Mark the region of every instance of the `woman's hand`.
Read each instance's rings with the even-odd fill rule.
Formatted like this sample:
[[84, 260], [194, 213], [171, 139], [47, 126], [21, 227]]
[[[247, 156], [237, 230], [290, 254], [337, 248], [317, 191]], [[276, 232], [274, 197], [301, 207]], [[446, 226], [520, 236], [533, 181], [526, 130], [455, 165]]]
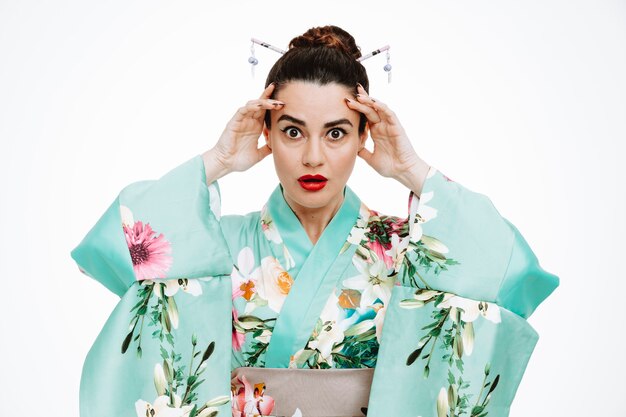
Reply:
[[358, 154], [364, 160], [382, 176], [394, 178], [412, 190], [419, 196], [428, 171], [430, 167], [417, 155], [403, 127], [394, 112], [385, 104], [370, 97], [363, 87], [359, 85], [358, 90], [357, 100], [352, 99], [346, 100], [348, 107], [361, 113], [367, 117], [370, 135], [374, 143], [373, 153], [363, 147]]
[[274, 90], [273, 82], [266, 88], [258, 99], [250, 101], [238, 110], [227, 124], [217, 143], [213, 148], [202, 155], [204, 161], [208, 184], [233, 171], [245, 171], [260, 161], [272, 152], [266, 144], [258, 149], [258, 140], [261, 135], [264, 122], [264, 117], [267, 110], [280, 109], [285, 103], [269, 98]]

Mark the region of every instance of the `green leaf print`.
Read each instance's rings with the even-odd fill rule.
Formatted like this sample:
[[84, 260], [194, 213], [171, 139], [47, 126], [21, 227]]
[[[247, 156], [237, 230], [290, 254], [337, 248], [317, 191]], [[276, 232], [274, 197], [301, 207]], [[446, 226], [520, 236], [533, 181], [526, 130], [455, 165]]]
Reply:
[[[223, 404], [221, 397], [211, 400], [205, 404], [200, 406], [194, 403], [198, 398], [198, 390], [205, 380], [200, 378], [201, 374], [206, 370], [207, 364], [215, 349], [215, 342], [210, 342], [204, 350], [198, 348], [198, 338], [196, 334], [192, 334], [191, 341], [192, 348], [188, 363], [184, 363], [183, 355], [176, 350], [176, 341], [172, 330], [178, 328], [180, 319], [178, 307], [174, 297], [178, 287], [168, 296], [165, 291], [167, 286], [166, 282], [159, 282], [151, 280], [145, 280], [140, 283], [140, 287], [137, 293], [138, 301], [132, 308], [130, 312], [134, 314], [130, 322], [131, 331], [126, 335], [122, 343], [122, 354], [126, 353], [132, 343], [137, 342], [137, 357], [141, 360], [142, 350], [142, 338], [146, 316], [149, 320], [147, 326], [156, 328], [151, 334], [153, 341], [158, 340], [161, 361], [155, 364], [153, 379], [157, 396], [163, 395], [169, 397], [169, 405], [174, 410], [187, 410], [190, 416], [202, 414], [216, 416], [218, 412], [216, 407]], [[178, 285], [186, 285], [192, 280], [177, 280]]]

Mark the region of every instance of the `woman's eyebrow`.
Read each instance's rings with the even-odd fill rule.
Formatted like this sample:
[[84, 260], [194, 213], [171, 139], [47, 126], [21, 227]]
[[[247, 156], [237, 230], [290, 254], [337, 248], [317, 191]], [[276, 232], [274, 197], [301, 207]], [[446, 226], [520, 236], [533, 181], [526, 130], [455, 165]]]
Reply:
[[[287, 114], [282, 114], [277, 121], [277, 123], [284, 120], [306, 127], [306, 123], [303, 121]], [[342, 124], [346, 124], [352, 127], [354, 126], [347, 118], [344, 118], [329, 122], [324, 124], [324, 128], [326, 128]]]
[[295, 124], [298, 124], [302, 126], [306, 126], [306, 124], [305, 122], [301, 120], [286, 114], [282, 114], [277, 121], [278, 122], [285, 120], [291, 122]]
[[343, 118], [341, 119], [340, 119], [330, 122], [324, 124], [324, 128], [326, 128], [342, 124], [346, 124], [352, 127], [353, 127], [353, 125], [348, 119], [344, 118]]

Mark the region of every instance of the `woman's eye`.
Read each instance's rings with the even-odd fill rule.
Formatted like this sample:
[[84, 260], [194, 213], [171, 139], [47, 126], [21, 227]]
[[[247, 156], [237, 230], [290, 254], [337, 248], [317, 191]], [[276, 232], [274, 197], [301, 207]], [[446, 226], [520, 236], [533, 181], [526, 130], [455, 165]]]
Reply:
[[289, 127], [283, 130], [283, 131], [288, 137], [292, 139], [296, 139], [300, 137], [300, 132], [297, 128], [291, 127]]
[[329, 135], [332, 140], [338, 140], [342, 138], [346, 133], [343, 129], [335, 128], [329, 132]]

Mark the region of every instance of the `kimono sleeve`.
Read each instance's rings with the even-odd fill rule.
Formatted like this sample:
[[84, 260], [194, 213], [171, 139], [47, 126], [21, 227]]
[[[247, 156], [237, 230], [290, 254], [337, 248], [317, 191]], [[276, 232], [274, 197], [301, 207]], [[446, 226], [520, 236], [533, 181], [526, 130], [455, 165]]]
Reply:
[[513, 241], [506, 271], [503, 277], [495, 302], [524, 318], [528, 318], [540, 303], [546, 299], [559, 285], [559, 278], [543, 269], [534, 253], [525, 239], [516, 227], [506, 219], [504, 219], [513, 232]]
[[135, 278], [132, 262], [123, 231], [119, 206], [119, 197], [117, 197], [83, 239], [78, 246], [72, 250], [71, 255], [81, 272], [98, 281], [121, 298]]
[[207, 185], [202, 157], [198, 155], [174, 168], [157, 180], [138, 181], [125, 187], [79, 244], [72, 250], [71, 255], [81, 272], [97, 280], [114, 293], [121, 297], [134, 282], [147, 279], [164, 278], [192, 278], [229, 274], [232, 267], [229, 252], [220, 227], [220, 193], [217, 181]]
[[407, 247], [404, 266], [387, 305], [368, 412], [372, 416], [458, 415], [464, 414], [506, 417], [539, 336], [526, 319], [559, 286], [559, 278], [543, 269], [528, 243], [517, 228], [500, 214], [490, 199], [461, 185], [431, 167], [419, 198], [411, 193], [409, 203], [408, 230], [403, 242]]
[[529, 317], [539, 304], [545, 300], [559, 285], [559, 278], [543, 269], [529, 245], [520, 232], [509, 220], [502, 216], [488, 196], [471, 190], [431, 167], [419, 198], [410, 192], [408, 221], [410, 238], [417, 246], [412, 259], [418, 269], [422, 269], [421, 275], [433, 288], [479, 300], [494, 302], [525, 318]]

